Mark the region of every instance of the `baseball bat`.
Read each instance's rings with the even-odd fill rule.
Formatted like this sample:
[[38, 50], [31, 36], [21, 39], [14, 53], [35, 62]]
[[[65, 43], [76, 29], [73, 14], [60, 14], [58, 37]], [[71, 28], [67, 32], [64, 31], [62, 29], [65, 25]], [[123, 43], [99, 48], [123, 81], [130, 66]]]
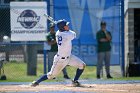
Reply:
[[50, 21], [55, 24], [57, 24], [57, 20], [56, 22], [52, 17], [47, 14], [44, 14], [45, 17]]

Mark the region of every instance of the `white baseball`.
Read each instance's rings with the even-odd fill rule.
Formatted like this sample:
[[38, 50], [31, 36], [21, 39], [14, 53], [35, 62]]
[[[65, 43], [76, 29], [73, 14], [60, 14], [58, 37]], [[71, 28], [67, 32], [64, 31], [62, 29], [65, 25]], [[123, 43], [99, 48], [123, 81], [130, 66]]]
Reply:
[[7, 36], [3, 36], [3, 42], [10, 42], [10, 38]]
[[3, 39], [8, 39], [10, 37], [6, 36], [3, 36]]

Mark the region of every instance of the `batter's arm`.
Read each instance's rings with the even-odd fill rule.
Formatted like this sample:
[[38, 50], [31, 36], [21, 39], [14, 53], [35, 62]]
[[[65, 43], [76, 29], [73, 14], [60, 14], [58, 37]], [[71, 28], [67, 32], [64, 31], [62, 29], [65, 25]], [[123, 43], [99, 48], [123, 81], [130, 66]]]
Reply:
[[75, 31], [71, 31], [70, 29], [71, 34], [71, 38], [72, 40], [76, 38], [76, 32]]

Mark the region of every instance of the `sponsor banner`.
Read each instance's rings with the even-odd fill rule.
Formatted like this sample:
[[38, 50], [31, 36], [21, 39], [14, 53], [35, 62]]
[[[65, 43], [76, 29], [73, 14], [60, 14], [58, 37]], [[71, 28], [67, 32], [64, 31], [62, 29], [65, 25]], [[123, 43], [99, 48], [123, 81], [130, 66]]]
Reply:
[[[97, 63], [97, 49], [96, 45], [89, 44], [85, 44], [83, 45], [73, 45], [72, 54], [73, 54], [79, 57], [88, 65], [96, 65]], [[116, 65], [120, 64], [120, 62], [119, 58], [120, 60], [119, 55], [120, 53], [119, 48], [120, 46], [116, 44], [113, 44], [112, 47], [111, 55], [111, 59], [109, 60], [111, 60], [111, 64]]]
[[46, 8], [47, 10], [47, 6], [46, 2], [11, 2], [10, 5], [11, 24], [11, 40], [14, 41], [45, 41], [46, 37], [44, 36], [46, 36], [47, 28], [47, 20], [44, 15], [45, 14], [47, 13]]

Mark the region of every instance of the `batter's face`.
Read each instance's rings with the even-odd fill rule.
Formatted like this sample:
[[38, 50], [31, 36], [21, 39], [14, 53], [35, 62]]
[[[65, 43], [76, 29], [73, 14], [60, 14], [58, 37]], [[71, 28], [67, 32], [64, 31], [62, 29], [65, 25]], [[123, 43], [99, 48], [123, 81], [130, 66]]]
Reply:
[[69, 26], [67, 25], [63, 27], [65, 28], [64, 29], [67, 31], [69, 31]]

